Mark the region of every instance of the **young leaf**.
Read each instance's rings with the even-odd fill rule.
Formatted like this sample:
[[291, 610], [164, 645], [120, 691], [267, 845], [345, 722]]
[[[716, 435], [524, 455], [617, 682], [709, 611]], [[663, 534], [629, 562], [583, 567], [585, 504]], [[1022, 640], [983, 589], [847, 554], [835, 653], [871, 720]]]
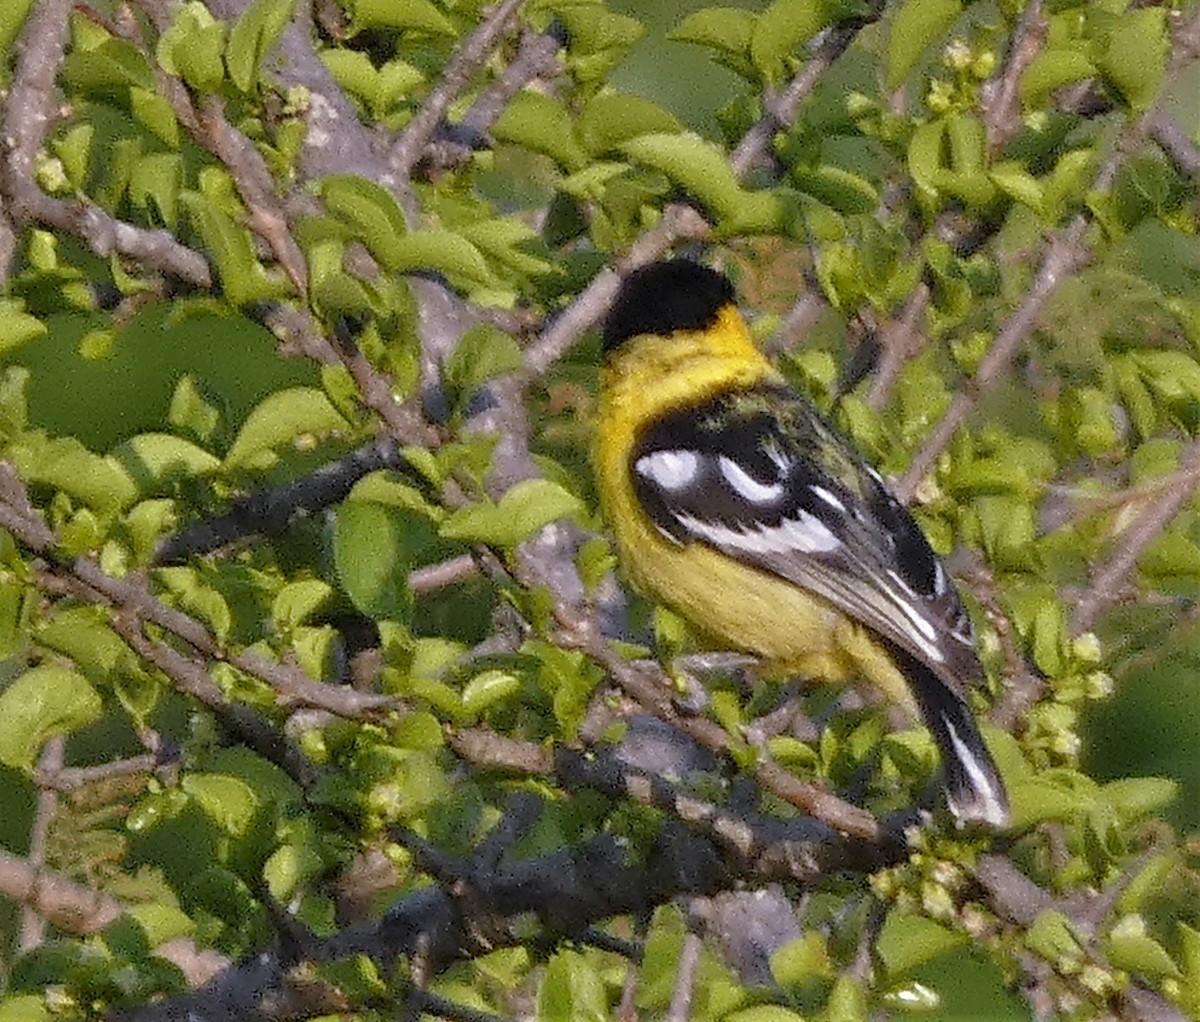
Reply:
[[542, 479], [530, 479], [518, 483], [505, 492], [498, 504], [487, 500], [455, 511], [441, 524], [440, 533], [444, 538], [470, 542], [479, 542], [510, 549], [544, 526], [558, 519], [580, 513], [584, 509], [579, 499], [555, 483]]
[[295, 0], [256, 0], [243, 11], [231, 30], [225, 58], [231, 81], [243, 92], [250, 92], [257, 78], [261, 63], [272, 48], [293, 14]]
[[360, 501], [345, 501], [338, 510], [334, 533], [334, 558], [339, 581], [357, 610], [373, 619], [407, 621], [411, 610], [412, 598], [407, 579], [418, 553], [432, 535], [432, 529], [424, 518], [395, 507]]
[[257, 467], [274, 461], [273, 449], [306, 434], [320, 435], [347, 427], [348, 423], [336, 410], [323, 392], [309, 387], [295, 387], [271, 394], [249, 413], [225, 457], [224, 470], [231, 470]]
[[886, 80], [889, 91], [898, 88], [929, 47], [939, 41], [962, 12], [961, 0], [905, 0], [899, 6], [892, 18], [888, 43]]
[[46, 664], [27, 671], [14, 680], [0, 695], [0, 763], [13, 768], [27, 770], [32, 768], [43, 744], [53, 736], [73, 733], [99, 719], [102, 708], [100, 697], [92, 686], [81, 674], [67, 668]]

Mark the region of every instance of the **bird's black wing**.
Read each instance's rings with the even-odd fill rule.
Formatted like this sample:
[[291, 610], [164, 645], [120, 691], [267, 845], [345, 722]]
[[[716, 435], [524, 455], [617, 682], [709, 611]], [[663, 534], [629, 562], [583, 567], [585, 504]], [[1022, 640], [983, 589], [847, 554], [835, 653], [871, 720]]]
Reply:
[[924, 664], [958, 695], [962, 682], [977, 683], [984, 677], [974, 646], [971, 625], [954, 585], [909, 513], [890, 495], [880, 478], [810, 406], [789, 389], [775, 386], [729, 392], [660, 418], [639, 437], [631, 456], [631, 472], [639, 499], [659, 530], [680, 543], [701, 542], [816, 594]]

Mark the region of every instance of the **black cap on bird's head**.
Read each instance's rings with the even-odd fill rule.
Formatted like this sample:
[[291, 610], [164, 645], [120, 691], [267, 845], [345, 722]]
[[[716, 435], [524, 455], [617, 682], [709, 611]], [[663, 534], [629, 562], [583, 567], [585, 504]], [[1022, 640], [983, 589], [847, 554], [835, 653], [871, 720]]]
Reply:
[[682, 330], [701, 330], [713, 325], [721, 308], [735, 301], [733, 286], [723, 274], [690, 260], [677, 259], [649, 264], [633, 271], [622, 280], [619, 291], [602, 329], [603, 351], [609, 355], [628, 339], [644, 334], [669, 334]]

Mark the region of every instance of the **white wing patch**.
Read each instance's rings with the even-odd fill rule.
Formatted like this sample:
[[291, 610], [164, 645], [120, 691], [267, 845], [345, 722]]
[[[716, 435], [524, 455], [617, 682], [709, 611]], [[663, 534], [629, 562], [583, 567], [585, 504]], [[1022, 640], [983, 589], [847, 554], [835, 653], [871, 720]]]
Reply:
[[635, 462], [635, 470], [642, 476], [667, 491], [678, 491], [684, 489], [693, 483], [698, 475], [701, 459], [697, 453], [689, 450], [659, 450], [643, 456]]
[[846, 509], [841, 500], [828, 490], [820, 486], [815, 485], [810, 487], [812, 493], [835, 510], [844, 513]]
[[776, 525], [740, 530], [688, 516], [680, 516], [680, 522], [691, 531], [716, 544], [760, 554], [797, 552], [806, 553], [827, 553], [838, 549], [841, 544], [835, 534], [816, 517], [802, 511], [799, 518], [788, 518]]
[[[1002, 793], [998, 793], [988, 771], [980, 764], [979, 760], [962, 740], [951, 722], [943, 716], [943, 721], [960, 762], [971, 778], [975, 792], [985, 795], [982, 815], [978, 818], [997, 827], [1004, 827], [1008, 824], [1009, 814]], [[953, 805], [956, 815], [962, 815]]]
[[762, 505], [776, 502], [784, 495], [785, 487], [784, 482], [763, 483], [751, 476], [735, 460], [723, 455], [718, 460], [721, 475], [737, 494], [751, 503]]

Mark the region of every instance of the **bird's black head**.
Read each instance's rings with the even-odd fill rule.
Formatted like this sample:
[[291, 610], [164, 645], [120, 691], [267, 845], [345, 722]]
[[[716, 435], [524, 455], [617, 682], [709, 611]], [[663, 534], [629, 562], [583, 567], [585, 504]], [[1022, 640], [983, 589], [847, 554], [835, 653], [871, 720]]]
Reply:
[[642, 334], [669, 334], [682, 330], [701, 330], [713, 325], [720, 309], [735, 300], [731, 282], [721, 273], [689, 260], [676, 259], [650, 264], [633, 271], [624, 278], [602, 330], [603, 349], [606, 355], [616, 350], [624, 341]]

